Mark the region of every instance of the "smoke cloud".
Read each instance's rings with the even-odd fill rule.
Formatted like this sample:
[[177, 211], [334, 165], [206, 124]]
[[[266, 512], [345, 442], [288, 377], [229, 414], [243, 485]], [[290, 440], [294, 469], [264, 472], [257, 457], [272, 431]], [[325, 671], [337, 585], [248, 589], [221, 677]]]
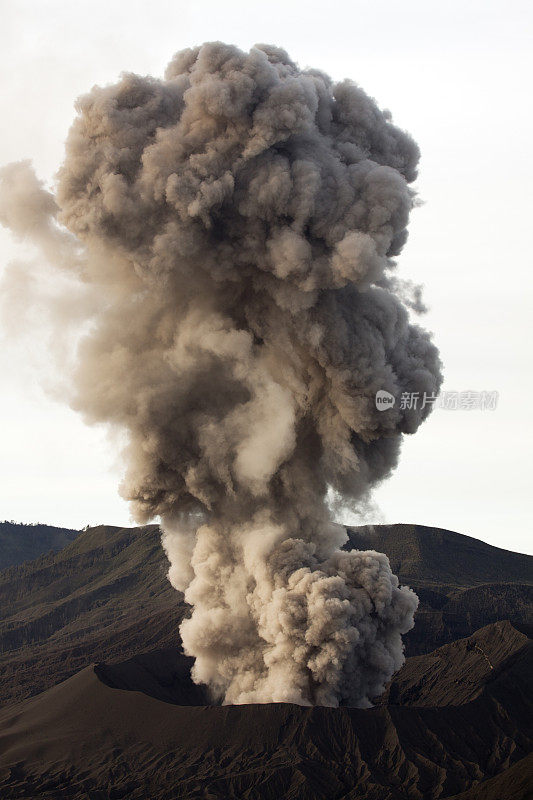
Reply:
[[417, 287], [411, 304], [394, 272], [396, 256], [404, 245], [419, 152], [415, 142], [352, 81], [334, 83], [317, 69], [300, 70], [280, 48], [258, 45], [247, 53], [218, 42], [177, 53], [162, 80], [125, 73], [115, 86], [97, 87], [79, 100], [55, 194], [45, 189], [27, 162], [3, 168], [0, 220], [20, 236], [32, 238], [47, 259], [74, 276], [90, 296], [90, 323], [78, 346], [71, 402], [89, 422], [107, 422], [127, 432], [126, 475], [121, 490], [139, 524], [160, 515], [171, 581], [193, 608], [180, 630], [186, 652], [196, 657], [193, 679], [205, 683], [226, 703], [285, 701], [304, 704], [367, 706], [403, 662], [402, 634], [412, 627], [417, 598], [409, 588], [399, 586], [384, 554], [342, 550], [347, 531], [332, 521], [328, 490], [348, 504], [364, 503], [372, 488], [395, 468], [403, 435], [414, 433], [432, 407], [375, 409], [375, 391], [436, 393], [441, 383], [439, 355], [426, 332], [410, 321], [406, 305], [421, 305]]

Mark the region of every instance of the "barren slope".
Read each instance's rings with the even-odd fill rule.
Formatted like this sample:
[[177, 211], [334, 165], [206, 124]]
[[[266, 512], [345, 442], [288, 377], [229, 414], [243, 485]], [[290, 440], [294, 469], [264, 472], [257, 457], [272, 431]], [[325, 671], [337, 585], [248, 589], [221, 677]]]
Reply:
[[42, 554], [62, 549], [78, 535], [80, 531], [40, 524], [25, 525], [25, 524], [5, 521], [0, 523], [0, 570], [34, 559]]
[[[431, 800], [453, 796], [487, 779], [502, 780], [506, 771], [530, 752], [533, 740], [531, 697], [532, 654], [530, 641], [508, 624], [488, 627], [473, 637], [476, 647], [457, 643], [470, 656], [467, 672], [460, 659], [451, 657], [446, 666], [446, 647], [440, 650], [441, 676], [467, 684], [468, 690], [462, 701], [458, 693], [453, 704], [441, 700], [437, 682], [436, 702], [431, 704], [431, 690], [425, 690], [423, 705], [386, 705], [367, 710], [300, 707], [288, 704], [214, 707], [175, 704], [188, 698], [173, 678], [168, 654], [155, 654], [143, 664], [88, 667], [56, 687], [0, 713], [0, 779], [5, 799], [26, 797], [57, 798], [150, 798], [154, 800], [248, 798], [252, 800], [357, 800]], [[416, 660], [415, 673], [435, 670], [433, 654]], [[407, 662], [405, 683], [399, 674], [400, 697], [412, 683], [413, 667]], [[182, 681], [187, 684], [183, 661], [175, 657], [175, 677], [182, 671]], [[486, 654], [492, 658], [497, 677], [487, 674]], [[167, 691], [169, 702], [153, 697]], [[129, 688], [112, 688], [113, 681]]]
[[391, 561], [391, 566], [402, 582], [412, 587], [421, 599], [415, 627], [404, 639], [408, 655], [426, 653], [438, 646], [469, 635], [486, 624], [506, 619], [518, 624], [533, 624], [533, 557], [494, 547], [476, 539], [446, 530], [418, 525], [399, 524], [357, 527], [349, 529], [350, 546], [359, 549], [371, 548], [386, 553]]
[[[179, 646], [178, 624], [187, 610], [181, 595], [173, 590], [166, 578], [167, 562], [161, 546], [158, 526], [123, 529], [103, 525], [83, 532], [63, 550], [43, 556], [32, 562], [0, 572], [0, 705], [25, 698], [53, 685], [93, 662], [128, 658], [151, 649]], [[533, 621], [531, 557], [501, 550], [467, 537], [437, 529], [401, 525], [352, 530], [352, 546], [381, 549], [388, 554], [402, 581], [414, 586], [421, 600], [414, 630], [405, 637], [407, 654], [427, 652], [442, 644], [470, 634], [489, 622], [507, 618], [519, 625]], [[438, 572], [441, 562], [446, 582], [438, 584]]]

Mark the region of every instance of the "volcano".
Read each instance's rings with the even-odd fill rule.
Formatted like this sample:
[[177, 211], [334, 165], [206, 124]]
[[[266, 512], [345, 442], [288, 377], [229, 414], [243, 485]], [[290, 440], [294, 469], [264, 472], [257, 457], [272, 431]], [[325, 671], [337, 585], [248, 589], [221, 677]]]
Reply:
[[507, 800], [527, 797], [523, 790], [532, 766], [528, 756], [533, 743], [532, 705], [533, 644], [526, 634], [507, 622], [499, 622], [424, 656], [411, 657], [392, 682], [382, 704], [370, 709], [309, 707], [287, 704], [207, 706], [208, 697], [189, 678], [190, 661], [174, 650], [160, 650], [119, 663], [91, 665], [38, 696], [6, 708], [0, 714], [0, 770], [3, 797], [82, 798], [251, 798], [258, 800], [321, 800], [347, 798], [373, 800], [453, 798], [468, 789], [475, 798], [477, 789], [494, 784]]
[[157, 526], [124, 529], [101, 526], [86, 530], [61, 551], [0, 572], [2, 703], [0, 714], [0, 782], [2, 798], [162, 798], [338, 799], [425, 800], [464, 796], [464, 800], [526, 800], [531, 786], [532, 713], [531, 704], [532, 559], [449, 531], [412, 525], [352, 528], [348, 547], [380, 545], [400, 578], [413, 586], [422, 599], [413, 630], [405, 639], [410, 656], [372, 709], [305, 707], [285, 703], [224, 706], [214, 704], [208, 689], [191, 681], [192, 659], [182, 654], [176, 630], [188, 607], [167, 582]]

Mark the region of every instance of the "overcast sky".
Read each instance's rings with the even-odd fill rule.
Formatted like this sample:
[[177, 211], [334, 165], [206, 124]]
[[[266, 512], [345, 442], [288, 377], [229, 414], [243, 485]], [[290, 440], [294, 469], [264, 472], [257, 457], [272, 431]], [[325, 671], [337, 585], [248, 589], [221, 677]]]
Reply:
[[[330, 0], [326, 3], [280, 0], [267, 2], [186, 2], [94, 0], [1, 0], [0, 63], [3, 82], [0, 100], [0, 163], [32, 158], [39, 176], [51, 186], [62, 159], [64, 141], [74, 114], [73, 101], [93, 85], [113, 82], [122, 70], [160, 76], [174, 51], [210, 40], [225, 40], [247, 49], [258, 41], [282, 45], [301, 66], [317, 66], [337, 79], [349, 77], [361, 84], [420, 143], [422, 157], [417, 189], [425, 204], [413, 213], [409, 241], [399, 260], [400, 276], [424, 283], [429, 312], [421, 322], [434, 332], [445, 366], [444, 391], [498, 391], [496, 410], [436, 410], [415, 436], [405, 441], [401, 463], [394, 476], [375, 492], [376, 507], [368, 521], [413, 522], [453, 529], [505, 548], [531, 553], [532, 346], [532, 119], [531, 94], [533, 9], [526, 1], [452, 0], [442, 4], [423, 0]], [[87, 428], [79, 418], [42, 388], [47, 373], [46, 354], [11, 334], [1, 341], [0, 518], [80, 527], [88, 523], [130, 524], [127, 504], [116, 494], [121, 472], [116, 445], [102, 428]], [[33, 255], [0, 228], [0, 270], [13, 259]]]

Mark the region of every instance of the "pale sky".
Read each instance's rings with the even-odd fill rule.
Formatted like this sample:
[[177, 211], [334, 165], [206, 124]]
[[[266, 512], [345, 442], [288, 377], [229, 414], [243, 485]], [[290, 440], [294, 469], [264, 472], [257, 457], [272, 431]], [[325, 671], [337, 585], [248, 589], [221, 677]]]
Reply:
[[[533, 7], [524, 0], [451, 0], [439, 4], [425, 0], [330, 0], [326, 3], [282, 0], [267, 3], [215, 2], [84, 0], [0, 0], [0, 64], [3, 83], [0, 95], [0, 163], [32, 158], [39, 176], [50, 185], [62, 159], [64, 141], [74, 114], [73, 101], [93, 85], [114, 82], [122, 70], [161, 76], [174, 51], [210, 40], [223, 40], [247, 49], [258, 41], [282, 45], [300, 65], [318, 67], [336, 79], [352, 78], [393, 113], [394, 121], [411, 132], [423, 151], [417, 188], [424, 205], [413, 212], [409, 241], [399, 259], [399, 275], [424, 284], [429, 313], [419, 321], [434, 332], [445, 367], [444, 391], [498, 391], [496, 411], [436, 410], [415, 436], [406, 439], [401, 462], [394, 476], [374, 493], [376, 508], [365, 521], [412, 522], [451, 529], [508, 549], [532, 553], [531, 506], [532, 305], [533, 295], [531, 231], [533, 173], [531, 150], [533, 113], [531, 105]], [[89, 428], [42, 387], [48, 369], [45, 350], [10, 336], [1, 339], [0, 518], [44, 522], [78, 528], [88, 523], [131, 524], [127, 504], [116, 494], [121, 472], [116, 446], [101, 428]], [[32, 253], [0, 228], [0, 268]]]

